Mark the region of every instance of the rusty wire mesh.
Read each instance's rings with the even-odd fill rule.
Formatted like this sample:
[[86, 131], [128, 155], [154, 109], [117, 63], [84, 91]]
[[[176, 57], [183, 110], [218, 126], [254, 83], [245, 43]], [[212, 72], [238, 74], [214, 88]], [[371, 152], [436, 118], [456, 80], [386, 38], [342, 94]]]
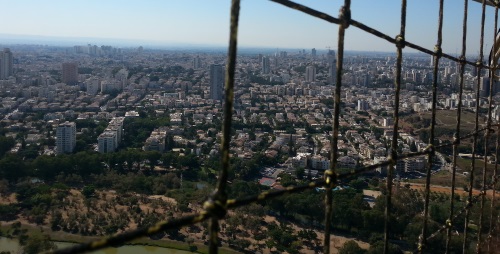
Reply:
[[[468, 0], [464, 0], [464, 12], [462, 48], [460, 58], [443, 53], [441, 48], [442, 40], [443, 0], [440, 0], [437, 41], [433, 51], [405, 40], [406, 14], [406, 0], [402, 0], [401, 13], [400, 33], [394, 38], [351, 18], [350, 0], [345, 1], [338, 18], [333, 17], [324, 13], [287, 0], [269, 0], [271, 1], [334, 24], [338, 25], [337, 71], [334, 95], [333, 132], [331, 146], [331, 167], [326, 171], [323, 179], [314, 181], [304, 185], [285, 188], [284, 190], [268, 191], [252, 196], [240, 199], [228, 199], [226, 194], [227, 176], [229, 165], [229, 146], [231, 138], [231, 125], [237, 51], [237, 38], [240, 4], [240, 0], [232, 0], [231, 9], [230, 32], [225, 88], [224, 118], [221, 151], [221, 166], [219, 180], [212, 196], [205, 202], [203, 211], [192, 215], [161, 222], [151, 227], [133, 230], [96, 241], [55, 251], [55, 253], [81, 253], [118, 245], [134, 239], [153, 234], [169, 229], [177, 228], [209, 220], [210, 244], [209, 253], [218, 253], [218, 221], [224, 217], [228, 210], [247, 205], [251, 203], [318, 187], [326, 187], [325, 204], [325, 222], [324, 253], [330, 253], [330, 242], [332, 210], [332, 190], [340, 180], [382, 167], [389, 166], [386, 185], [387, 189], [386, 198], [384, 252], [388, 253], [393, 175], [397, 160], [427, 155], [425, 196], [423, 216], [424, 222], [416, 253], [425, 252], [427, 241], [446, 231], [446, 253], [448, 253], [452, 227], [459, 217], [465, 213], [464, 247], [465, 252], [470, 209], [476, 204], [480, 203], [480, 220], [476, 251], [481, 254], [483, 241], [481, 231], [481, 223], [484, 218], [485, 200], [486, 191], [493, 188], [493, 196], [490, 213], [491, 223], [493, 223], [493, 213], [495, 198], [495, 188], [499, 177], [496, 171], [497, 164], [490, 184], [486, 184], [486, 159], [484, 163], [481, 193], [477, 195], [472, 194], [474, 174], [472, 169], [469, 179], [469, 191], [466, 205], [456, 212], [454, 206], [456, 163], [460, 141], [472, 137], [473, 141], [471, 167], [475, 167], [475, 158], [478, 134], [485, 133], [485, 154], [488, 154], [488, 139], [497, 124], [493, 124], [492, 115], [493, 100], [491, 92], [488, 99], [489, 109], [485, 128], [479, 128], [479, 103], [476, 104], [475, 130], [470, 134], [459, 136], [460, 132], [464, 71], [466, 64], [478, 68], [478, 82], [475, 99], [479, 98], [479, 76], [483, 68], [493, 73], [496, 69], [496, 63], [483, 64], [483, 56], [485, 13], [486, 4], [495, 7], [495, 33], [497, 29], [498, 1], [482, 1], [480, 48], [479, 59], [475, 62], [465, 59], [467, 28], [467, 10]], [[340, 111], [345, 30], [352, 26], [385, 40], [395, 45], [397, 54], [395, 85], [395, 98], [393, 136], [388, 160], [380, 163], [359, 168], [347, 173], [340, 174], [335, 171], [337, 159]], [[399, 97], [401, 85], [401, 75], [403, 52], [405, 46], [433, 56], [434, 60], [432, 90], [432, 114], [429, 144], [427, 148], [420, 152], [403, 154], [397, 154], [397, 146], [399, 114]], [[460, 81], [456, 128], [453, 142], [435, 145], [435, 135], [439, 62], [440, 58], [446, 58], [459, 64], [460, 68]], [[445, 224], [433, 233], [428, 232], [430, 181], [434, 150], [444, 147], [453, 147], [453, 170], [449, 217]], [[488, 236], [488, 250], [490, 247], [492, 230], [496, 225], [490, 224]], [[499, 141], [497, 137], [495, 155], [498, 155]], [[490, 78], [490, 92], [493, 85], [493, 78]]]

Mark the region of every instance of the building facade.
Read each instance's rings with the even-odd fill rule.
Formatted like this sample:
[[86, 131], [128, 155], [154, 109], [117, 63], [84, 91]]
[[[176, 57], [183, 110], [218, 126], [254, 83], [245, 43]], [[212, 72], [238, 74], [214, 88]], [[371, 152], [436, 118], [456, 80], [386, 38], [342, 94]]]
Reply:
[[307, 66], [306, 69], [306, 81], [309, 82], [315, 82], [316, 80], [316, 70], [315, 66]]
[[78, 81], [78, 64], [76, 63], [63, 63], [62, 66], [62, 82], [68, 84], [76, 84]]
[[99, 135], [98, 140], [98, 152], [102, 153], [106, 153], [113, 152], [117, 149], [119, 145], [123, 135], [123, 127], [124, 117], [114, 117], [110, 122], [104, 132]]
[[262, 60], [261, 64], [262, 74], [269, 74], [270, 72], [270, 61], [269, 57], [263, 57]]
[[328, 75], [330, 84], [334, 85], [336, 82], [336, 60], [335, 51], [331, 50], [329, 50], [327, 54], [328, 70]]
[[202, 66], [200, 57], [198, 56], [196, 56], [193, 60], [193, 68], [194, 70], [201, 69]]
[[0, 80], [2, 80], [6, 79], [11, 76], [12, 76], [13, 72], [13, 57], [12, 53], [9, 48], [6, 48], [2, 51], [0, 51]]
[[210, 98], [213, 100], [221, 100], [223, 99], [224, 79], [224, 75], [225, 69], [223, 65], [216, 64], [212, 64], [210, 67]]
[[76, 145], [76, 124], [73, 122], [66, 122], [58, 125], [56, 132], [56, 153], [58, 154], [71, 153], [73, 152]]

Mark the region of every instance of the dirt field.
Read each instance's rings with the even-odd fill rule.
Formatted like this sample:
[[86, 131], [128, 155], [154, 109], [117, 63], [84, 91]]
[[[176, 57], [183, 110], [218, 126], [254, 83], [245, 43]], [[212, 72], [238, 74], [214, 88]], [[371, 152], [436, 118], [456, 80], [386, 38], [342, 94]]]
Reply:
[[[451, 187], [439, 186], [432, 185], [430, 188], [431, 193], [432, 192], [436, 192], [440, 193], [451, 194]], [[413, 189], [425, 191], [425, 185], [421, 184], [410, 184], [410, 188]], [[468, 191], [464, 191], [463, 188], [455, 188], [455, 194], [462, 196], [466, 196], [468, 195]], [[491, 197], [492, 197], [493, 193], [492, 189], [486, 192], [486, 196]], [[473, 189], [473, 195], [478, 195], [480, 194], [480, 190]], [[496, 197], [500, 194], [496, 193]]]
[[[437, 110], [436, 115], [436, 121], [437, 125], [441, 127], [455, 129], [456, 123], [456, 118], [457, 110]], [[467, 111], [463, 111], [461, 117], [461, 128], [464, 132], [468, 133], [474, 131], [475, 113]], [[429, 112], [422, 115], [424, 118], [429, 119], [431, 118], [431, 113]], [[482, 117], [480, 117], [478, 122], [484, 122]]]
[[[71, 189], [63, 200], [48, 213], [43, 224], [37, 224], [30, 220], [25, 214], [21, 214], [17, 220], [26, 227], [36, 229], [43, 229], [47, 233], [51, 234], [53, 239], [65, 239], [69, 241], [83, 241], [94, 240], [105, 235], [122, 232], [137, 228], [141, 222], [147, 217], [154, 214], [161, 219], [166, 219], [165, 215], [169, 214], [173, 217], [178, 217], [200, 211], [202, 206], [195, 204], [190, 204], [191, 212], [185, 213], [178, 210], [176, 201], [171, 198], [157, 195], [151, 196], [135, 194], [119, 195], [113, 191], [97, 191], [94, 199], [85, 199], [79, 190]], [[184, 227], [179, 232], [188, 239], [192, 239], [195, 245], [199, 246], [199, 250], [203, 250], [207, 247], [202, 243], [207, 240], [204, 231], [203, 224], [198, 224], [193, 227]], [[368, 249], [370, 244], [351, 238], [332, 234], [331, 245], [331, 253], [338, 253], [338, 249], [347, 241], [354, 240], [363, 248]], [[252, 244], [250, 248], [257, 246], [265, 246], [265, 240], [255, 241], [251, 232], [241, 225], [237, 228], [242, 231], [245, 239], [249, 240]], [[189, 249], [185, 242], [174, 241], [165, 238], [157, 244], [164, 247], [172, 247], [182, 249]], [[60, 230], [54, 231], [50, 229], [52, 216], [56, 210], [61, 213]], [[0, 197], [0, 204], [17, 203], [14, 195]], [[321, 245], [324, 237], [323, 232], [314, 229], [317, 235], [316, 245]], [[274, 217], [267, 215], [259, 219], [269, 222], [275, 222], [279, 224], [278, 220]], [[219, 236], [223, 241], [227, 242], [228, 234], [222, 230]], [[107, 225], [121, 225], [114, 231], [107, 231]], [[272, 253], [272, 249], [262, 247], [258, 249], [263, 253]], [[303, 253], [315, 253], [305, 246], [299, 251]], [[293, 230], [297, 233], [303, 228], [291, 223]], [[227, 227], [227, 221], [223, 220], [220, 227], [223, 229]], [[14, 222], [1, 222], [1, 225], [8, 226]], [[148, 244], [153, 240], [145, 238]], [[228, 249], [226, 253], [236, 253]], [[89, 235], [85, 237], [79, 236], [82, 234]], [[140, 209], [140, 213], [136, 212]]]

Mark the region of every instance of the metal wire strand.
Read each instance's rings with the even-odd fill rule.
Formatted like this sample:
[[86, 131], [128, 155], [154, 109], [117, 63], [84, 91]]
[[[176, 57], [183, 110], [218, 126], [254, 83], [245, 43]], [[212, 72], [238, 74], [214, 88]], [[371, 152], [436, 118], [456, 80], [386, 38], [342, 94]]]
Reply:
[[[494, 214], [496, 185], [497, 184], [493, 184], [492, 189], [492, 199], [491, 201], [489, 219], [490, 219], [488, 236], [487, 241], [487, 248], [489, 253], [492, 253], [491, 247], [492, 229], [494, 228], [493, 221]], [[494, 85], [494, 78], [497, 67], [497, 63], [492, 63], [488, 63], [492, 66], [490, 78], [490, 90], [489, 103], [488, 122], [487, 127], [491, 127], [492, 121], [491, 111], [493, 107], [493, 102], [492, 97]], [[496, 38], [497, 40], [498, 18], [498, 0], [495, 6], [495, 11], [493, 40], [493, 44], [492, 51], [494, 55], [497, 52], [497, 45]], [[500, 130], [497, 126], [495, 154], [495, 166], [492, 179], [496, 179], [497, 175], [498, 161], [498, 154], [500, 133], [498, 131]], [[487, 160], [486, 155], [487, 150], [485, 148], [485, 164]], [[484, 185], [486, 177], [484, 176], [483, 186]], [[495, 55], [490, 58], [495, 59]], [[488, 131], [487, 134], [491, 133], [491, 131]], [[488, 136], [485, 140], [489, 140]], [[483, 206], [485, 204], [480, 204]], [[486, 173], [486, 166], [485, 171]]]
[[232, 0], [230, 18], [230, 33], [227, 68], [225, 78], [225, 95], [223, 132], [221, 150], [221, 169], [216, 189], [212, 198], [213, 202], [207, 204], [219, 210], [210, 220], [209, 230], [210, 234], [209, 253], [217, 253], [219, 243], [218, 238], [218, 230], [219, 232], [218, 220], [222, 218], [226, 212], [226, 203], [227, 199], [226, 188], [227, 183], [229, 166], [231, 130], [232, 116], [234, 96], [234, 90], [235, 74], [237, 51], [237, 44], [238, 26], [240, 6], [240, 0]]
[[[235, 200], [227, 200], [226, 189], [228, 175], [230, 135], [234, 94], [234, 87], [237, 47], [237, 36], [240, 0], [232, 0], [231, 12], [230, 36], [225, 86], [225, 96], [223, 133], [221, 149], [221, 171], [214, 195], [204, 205], [204, 210], [199, 213], [176, 219], [161, 222], [151, 227], [133, 230], [96, 241], [56, 251], [55, 253], [80, 253], [123, 244], [128, 241], [167, 230], [194, 224], [210, 219], [210, 253], [217, 253], [218, 239], [218, 221], [225, 215], [227, 210], [235, 208], [271, 198], [318, 187], [326, 187], [325, 237], [324, 246], [325, 253], [329, 253], [329, 245], [332, 207], [331, 190], [337, 180], [348, 178], [384, 166], [389, 166], [388, 175], [386, 184], [387, 190], [386, 200], [384, 242], [384, 252], [388, 253], [389, 228], [391, 208], [392, 188], [392, 180], [397, 160], [424, 155], [428, 156], [425, 203], [424, 209], [425, 219], [417, 252], [421, 252], [425, 247], [425, 243], [447, 229], [464, 213], [469, 214], [471, 208], [481, 200], [481, 221], [484, 207], [484, 198], [487, 189], [495, 187], [499, 179], [497, 172], [497, 163], [491, 185], [486, 185], [485, 172], [483, 172], [483, 185], [481, 193], [476, 196], [472, 195], [476, 148], [477, 148], [477, 135], [485, 130], [487, 139], [492, 129], [491, 113], [493, 100], [490, 93], [487, 127], [479, 130], [478, 121], [479, 103], [476, 103], [475, 131], [471, 134], [460, 137], [460, 109], [457, 113], [457, 130], [454, 143], [434, 146], [436, 119], [437, 91], [437, 81], [440, 57], [444, 57], [461, 64], [460, 98], [462, 93], [463, 79], [463, 70], [465, 65], [471, 65], [478, 68], [478, 79], [482, 69], [495, 70], [495, 65], [488, 66], [483, 64], [483, 52], [485, 13], [485, 0], [482, 3], [482, 12], [480, 46], [480, 56], [476, 63], [465, 60], [465, 42], [463, 42], [462, 54], [460, 59], [443, 53], [441, 49], [442, 37], [443, 0], [440, 0], [438, 39], [434, 52], [405, 40], [406, 12], [406, 0], [402, 0], [401, 9], [401, 22], [400, 33], [397, 37], [393, 38], [351, 18], [350, 11], [350, 0], [346, 0], [339, 18], [335, 18], [311, 8], [286, 0], [270, 0], [300, 11], [317, 18], [339, 25], [338, 53], [337, 58], [337, 82], [334, 95], [334, 111], [331, 160], [331, 167], [325, 175], [325, 179], [311, 182], [305, 185], [290, 187], [277, 191], [268, 191], [257, 195]], [[342, 76], [345, 29], [350, 25], [355, 26], [363, 31], [388, 41], [397, 47], [397, 70], [395, 80], [395, 100], [393, 134], [390, 155], [387, 161], [374, 165], [367, 166], [339, 175], [335, 173], [337, 158], [340, 109], [340, 90], [342, 82]], [[432, 109], [431, 132], [428, 148], [416, 153], [402, 154], [397, 154], [397, 145], [402, 62], [402, 49], [406, 46], [434, 56], [434, 77], [432, 87]], [[427, 237], [428, 208], [430, 179], [429, 170], [432, 163], [432, 156], [435, 150], [441, 147], [454, 146], [454, 157], [456, 157], [456, 146], [459, 141], [473, 136], [473, 149], [472, 168], [469, 180], [470, 185], [468, 202], [461, 210], [453, 215], [453, 205], [447, 223]], [[466, 32], [467, 0], [465, 0], [464, 15], [464, 39]], [[477, 252], [481, 251], [481, 234], [479, 233]], [[479, 78], [475, 97], [479, 100]], [[500, 138], [497, 133], [497, 158]], [[485, 146], [486, 156], [488, 147], [486, 142]], [[478, 232], [482, 231], [480, 221]], [[482, 171], [486, 171], [486, 163]], [[492, 210], [495, 205], [492, 200]], [[497, 25], [495, 16], [495, 30]]]
[[340, 117], [340, 104], [341, 100], [340, 96], [342, 83], [342, 71], [343, 67], [344, 45], [345, 30], [349, 27], [351, 14], [350, 13], [350, 0], [345, 0], [344, 4], [341, 8], [339, 14], [339, 19], [340, 21], [338, 33], [338, 42], [336, 70], [336, 81], [334, 93], [334, 100], [333, 127], [332, 125], [333, 132], [331, 146], [330, 165], [330, 169], [325, 172], [326, 189], [325, 200], [325, 229], [323, 246], [325, 254], [330, 254], [330, 249], [331, 223], [333, 207], [332, 200], [332, 190], [335, 185], [337, 176], [335, 170], [337, 164], [338, 154], [339, 119]]
[[[292, 1], [286, 0], [268, 0], [270, 1], [281, 4], [288, 7], [302, 12], [312, 16], [326, 21], [332, 23], [336, 24], [340, 24], [341, 20], [327, 14], [310, 8]], [[350, 24], [351, 25], [360, 29], [367, 33], [368, 33], [385, 40], [393, 44], [396, 44], [396, 39], [373, 28], [369, 26], [354, 19], [351, 19]], [[409, 41], [405, 41], [405, 45], [416, 50], [426, 54], [433, 55], [433, 51], [413, 43]], [[451, 55], [445, 53], [441, 53], [442, 57], [446, 58], [455, 62], [462, 61], [459, 59]], [[473, 66], [476, 66], [477, 63], [470, 61], [466, 61], [466, 64]], [[484, 64], [483, 68], [489, 69], [491, 67]]]
[[[491, 124], [491, 116], [492, 94], [490, 90], [489, 103], [488, 115], [487, 124], [487, 129], [485, 133], [484, 148], [484, 162], [482, 174], [483, 174], [482, 178], [482, 192], [486, 192], [486, 177], [487, 161], [486, 156], [488, 153], [488, 141], [490, 130], [489, 128]], [[482, 225], [484, 217], [484, 196], [481, 196], [481, 200], [480, 209], [477, 242], [476, 249], [476, 253], [479, 254], [482, 252]], [[485, 12], [486, 0], [483, 0], [482, 5], [482, 10], [481, 33], [481, 43], [483, 45], [484, 37], [484, 32]], [[493, 78], [490, 78], [490, 89], [493, 85]], [[483, 49], [481, 44], [481, 58], [482, 58], [482, 49]], [[496, 31], [494, 31], [494, 39], [495, 35]], [[479, 97], [477, 99], [479, 102]]]
[[[472, 197], [471, 202], [468, 202], [461, 210], [457, 212], [454, 216], [449, 222], [449, 223], [453, 223], [454, 222], [463, 214], [467, 211], [471, 209], [482, 197], [486, 195], [486, 191], [482, 191], [477, 195]], [[448, 228], [448, 224], [444, 224], [437, 230], [428, 237], [427, 237], [426, 241], [428, 241], [434, 238], [440, 234], [442, 232]], [[495, 185], [498, 181], [499, 179], [498, 175], [489, 186], [488, 184], [488, 188], [490, 188]], [[418, 250], [416, 250], [412, 253], [418, 253]]]
[[493, 252], [491, 244], [492, 244], [492, 235], [493, 229], [496, 225], [493, 224], [494, 218], [495, 203], [496, 187], [496, 182], [494, 181], [498, 176], [497, 177], [498, 171], [498, 162], [500, 143], [500, 127], [497, 127], [497, 136], [496, 140], [495, 157], [495, 166], [493, 174], [492, 181], [494, 183], [492, 186], [492, 196], [490, 210], [490, 220], [488, 236], [487, 245], [488, 249], [488, 253], [492, 253]]
[[[462, 110], [462, 102], [464, 82], [463, 78], [465, 69], [465, 65], [462, 61], [460, 64], [460, 79], [459, 90], [458, 103], [456, 115], [456, 124], [454, 137], [453, 148], [453, 163], [451, 181], [451, 187], [450, 208], [448, 220], [447, 224], [446, 247], [445, 253], [450, 253], [451, 236], [453, 228], [452, 219], [454, 216], [455, 189], [456, 183], [456, 171], [457, 167], [458, 147], [460, 143], [460, 133]], [[467, 20], [464, 20], [464, 28], [462, 44], [462, 53], [461, 58], [465, 58], [466, 44], [466, 29], [465, 25]]]
[[[434, 147], [435, 141], [436, 111], [437, 107], [437, 85], [439, 65], [439, 61], [442, 55], [441, 45], [442, 43], [442, 35], [443, 13], [443, 1], [441, 0], [439, 10], [438, 22], [437, 43], [435, 47], [435, 51], [433, 56], [434, 62], [433, 71], [432, 94], [432, 107], [431, 120], [430, 133], [429, 144]], [[426, 244], [426, 239], [428, 228], [429, 203], [430, 195], [430, 189], [431, 171], [433, 162], [434, 152], [435, 147], [432, 154], [428, 154], [425, 191], [424, 210], [424, 220], [421, 234], [419, 238], [418, 249], [421, 254], [424, 249]]]
[[169, 221], [163, 221], [158, 223], [151, 227], [147, 228], [142, 228], [130, 231], [106, 238], [91, 242], [77, 245], [63, 249], [56, 250], [52, 253], [59, 254], [70, 254], [83, 253], [87, 252], [94, 251], [112, 246], [122, 245], [126, 242], [145, 236], [152, 235], [164, 231], [168, 229], [179, 228], [183, 226], [191, 225], [197, 223], [201, 222], [209, 218], [209, 214], [205, 212], [200, 213], [176, 219]]
[[[468, 190], [468, 194], [467, 203], [472, 203], [473, 193], [475, 172], [476, 162], [476, 158], [478, 138], [479, 132], [479, 106], [480, 88], [480, 84], [481, 74], [483, 67], [482, 62], [483, 62], [484, 26], [485, 11], [484, 7], [484, 2], [483, 0], [482, 24], [481, 29], [479, 58], [477, 62], [477, 79], [475, 95], [476, 100], [474, 128], [472, 149], [471, 170], [469, 177]], [[467, 242], [470, 214], [470, 210], [467, 210], [465, 215], [464, 236], [464, 254], [465, 254], [466, 240]], [[484, 128], [485, 131], [488, 128]]]
[[384, 253], [389, 253], [390, 224], [390, 220], [392, 204], [391, 202], [392, 196], [393, 174], [396, 167], [397, 157], [398, 135], [399, 110], [401, 83], [402, 61], [403, 55], [402, 51], [405, 45], [406, 10], [406, 0], [402, 0], [401, 5], [401, 11], [400, 34], [396, 38], [397, 55], [396, 66], [395, 89], [394, 112], [393, 116], [394, 118], [392, 142], [391, 143], [391, 151], [389, 157], [390, 163], [386, 181], [386, 186], [387, 190], [386, 200], [384, 228]]
[[[467, 28], [468, 0], [464, 0], [464, 13], [463, 26], [462, 47], [461, 58], [465, 60], [466, 54], [466, 42]], [[468, 223], [468, 219], [469, 209], [465, 212], [467, 213], [465, 221], [464, 233], [463, 244], [463, 253], [465, 254], [466, 252], [467, 242], [467, 238], [468, 230], [467, 232]], [[463, 87], [465, 66], [464, 62], [460, 62], [460, 88], [462, 91]]]

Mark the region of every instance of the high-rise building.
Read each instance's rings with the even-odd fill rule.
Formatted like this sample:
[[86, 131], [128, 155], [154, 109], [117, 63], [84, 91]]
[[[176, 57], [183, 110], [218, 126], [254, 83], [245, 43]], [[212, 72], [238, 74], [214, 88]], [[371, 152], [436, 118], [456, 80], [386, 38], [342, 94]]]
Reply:
[[210, 67], [210, 98], [214, 100], [221, 100], [223, 99], [224, 79], [224, 75], [225, 69], [223, 65], [216, 64], [212, 64]]
[[0, 51], [0, 80], [6, 79], [11, 76], [12, 76], [13, 72], [13, 57], [12, 53], [9, 48], [6, 48], [2, 51]]
[[199, 56], [196, 56], [193, 60], [193, 69], [201, 69], [201, 60]]
[[73, 152], [76, 145], [76, 124], [73, 122], [69, 122], [67, 121], [64, 123], [59, 124], [56, 130], [56, 153], [59, 154], [67, 153], [71, 153]]
[[369, 105], [367, 101], [360, 99], [358, 101], [357, 110], [360, 111], [365, 111], [369, 109]]
[[62, 66], [62, 82], [68, 84], [76, 84], [78, 81], [78, 64], [73, 62], [71, 63], [63, 63]]
[[269, 74], [270, 72], [270, 62], [269, 57], [263, 57], [262, 59], [261, 66], [262, 70], [262, 74]]
[[98, 136], [98, 151], [101, 153], [105, 153], [114, 152], [118, 146], [117, 137], [117, 136], [116, 132], [104, 132]]
[[316, 50], [314, 47], [311, 51], [311, 56], [312, 58], [316, 58]]
[[306, 81], [309, 82], [315, 82], [316, 80], [316, 70], [315, 66], [307, 66], [306, 69]]
[[117, 117], [112, 119], [105, 130], [98, 137], [98, 151], [101, 153], [105, 153], [114, 152], [118, 147], [121, 141], [123, 133], [123, 127], [124, 117]]
[[334, 85], [336, 82], [336, 60], [335, 53], [333, 50], [329, 50], [327, 54], [327, 61], [329, 66], [328, 73], [330, 84]]
[[[491, 78], [487, 76], [484, 76], [480, 78], [480, 86], [479, 88], [481, 97], [488, 97], [490, 94], [491, 93], [494, 95], [499, 92], [500, 92], [499, 82], [495, 80], [493, 80], [493, 87], [490, 87]], [[489, 89], [492, 88], [491, 90]]]
[[278, 58], [277, 56], [273, 58], [273, 65], [275, 70], [279, 69], [280, 62], [279, 57]]
[[96, 95], [99, 91], [101, 86], [101, 82], [98, 77], [94, 77], [87, 79], [85, 82], [86, 90], [89, 95]]

